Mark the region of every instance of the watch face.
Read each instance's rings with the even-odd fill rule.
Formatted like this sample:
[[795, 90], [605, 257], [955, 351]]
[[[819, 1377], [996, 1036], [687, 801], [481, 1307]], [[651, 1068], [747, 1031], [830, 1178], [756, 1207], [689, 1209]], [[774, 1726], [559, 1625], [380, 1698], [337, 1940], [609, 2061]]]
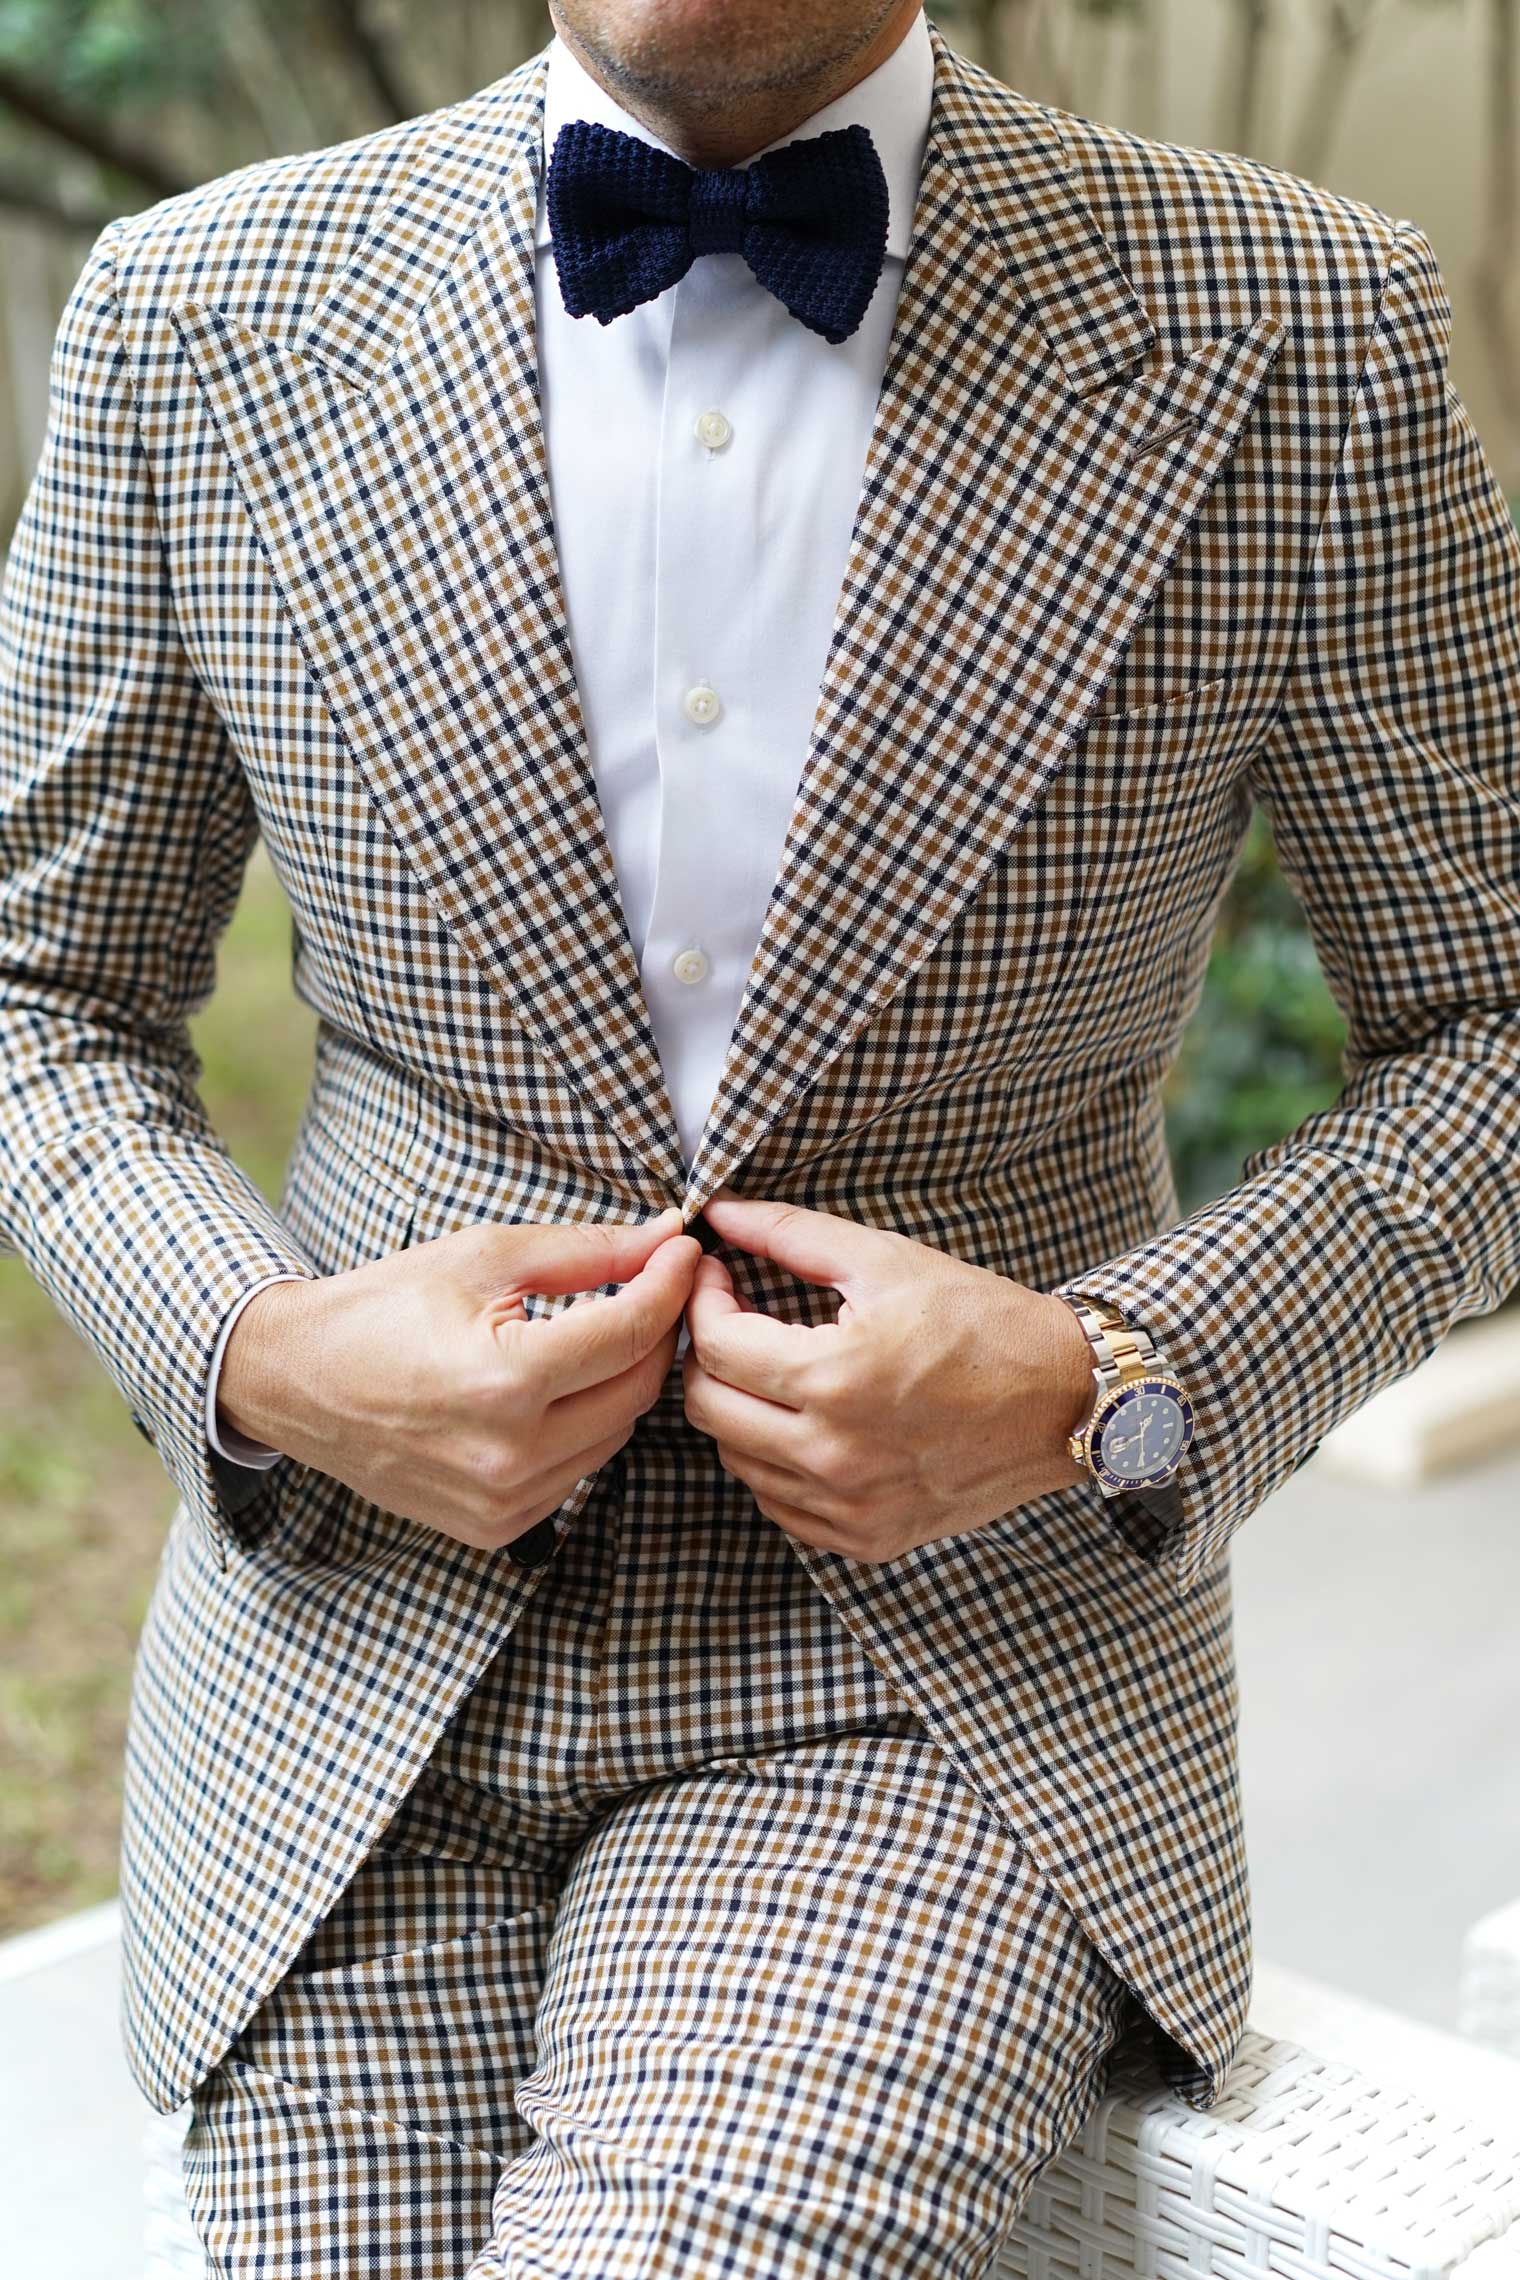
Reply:
[[1192, 1411], [1163, 1380], [1141, 1379], [1117, 1401], [1103, 1424], [1096, 1454], [1105, 1472], [1120, 1482], [1141, 1482], [1167, 1470], [1191, 1440]]

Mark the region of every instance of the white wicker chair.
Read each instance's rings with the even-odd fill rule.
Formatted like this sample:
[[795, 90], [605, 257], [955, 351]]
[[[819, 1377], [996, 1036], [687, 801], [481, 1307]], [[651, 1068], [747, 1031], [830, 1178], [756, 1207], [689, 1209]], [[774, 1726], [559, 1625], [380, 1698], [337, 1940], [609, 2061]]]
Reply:
[[1520, 2110], [1502, 2130], [1353, 2065], [1247, 2027], [1222, 2099], [1205, 2115], [1165, 2092], [1113, 2083], [1078, 2139], [1039, 2179], [1019, 2219], [999, 2271], [1041, 2280], [1103, 2280], [1155, 2275], [1161, 2280], [1253, 2280], [1272, 2274], [1287, 2280], [1447, 2280], [1520, 2280]]
[[[1252, 2014], [1304, 2034], [1302, 2042], [1247, 2028], [1223, 2097], [1207, 2115], [1133, 2077], [1116, 2076], [1080, 2135], [1033, 2188], [998, 2270], [1037, 2280], [1361, 2280], [1520, 2280], [1520, 2069], [1511, 2061], [1259, 1965]], [[185, 2110], [152, 2120], [149, 2131], [147, 2280], [200, 2280], [205, 2263], [184, 2205], [178, 2168]]]

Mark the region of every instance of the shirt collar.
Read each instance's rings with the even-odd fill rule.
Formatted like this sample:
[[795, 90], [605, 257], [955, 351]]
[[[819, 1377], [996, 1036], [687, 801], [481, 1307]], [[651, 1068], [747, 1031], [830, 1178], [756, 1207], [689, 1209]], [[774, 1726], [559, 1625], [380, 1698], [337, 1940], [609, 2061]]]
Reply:
[[[872, 72], [765, 148], [859, 122], [868, 127], [882, 164], [890, 194], [886, 254], [906, 258], [930, 118], [934, 64], [925, 14], [921, 8], [895, 49]], [[548, 44], [542, 120], [543, 148], [546, 159], [561, 125], [577, 118], [599, 121], [668, 150], [669, 146], [620, 106], [585, 69], [556, 32]], [[535, 244], [547, 244], [550, 235], [543, 186], [546, 166], [540, 166]]]

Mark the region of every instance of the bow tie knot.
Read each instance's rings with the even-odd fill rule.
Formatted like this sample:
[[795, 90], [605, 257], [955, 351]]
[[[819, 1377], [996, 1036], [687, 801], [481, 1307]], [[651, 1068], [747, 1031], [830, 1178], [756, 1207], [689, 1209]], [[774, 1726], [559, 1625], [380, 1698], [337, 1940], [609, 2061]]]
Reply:
[[690, 187], [687, 223], [693, 254], [730, 251], [742, 253], [750, 216], [750, 185], [747, 172], [741, 169], [698, 169]]
[[595, 121], [573, 120], [556, 137], [544, 186], [550, 233], [564, 307], [571, 316], [593, 315], [604, 324], [667, 289], [704, 253], [740, 253], [754, 274], [803, 324], [836, 344], [856, 330], [873, 295], [885, 253], [889, 206], [885, 174], [869, 132], [861, 123], [794, 140], [740, 167], [695, 168], [652, 143]]

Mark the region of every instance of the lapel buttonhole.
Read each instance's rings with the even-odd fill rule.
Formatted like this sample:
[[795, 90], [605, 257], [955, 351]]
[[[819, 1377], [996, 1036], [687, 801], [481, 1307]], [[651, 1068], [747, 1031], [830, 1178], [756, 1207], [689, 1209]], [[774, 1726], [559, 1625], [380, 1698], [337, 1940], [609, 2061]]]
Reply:
[[1198, 414], [1191, 413], [1172, 421], [1143, 438], [1133, 446], [1127, 456], [1128, 464], [1148, 455], [1175, 437], [1196, 428], [1198, 424]]

